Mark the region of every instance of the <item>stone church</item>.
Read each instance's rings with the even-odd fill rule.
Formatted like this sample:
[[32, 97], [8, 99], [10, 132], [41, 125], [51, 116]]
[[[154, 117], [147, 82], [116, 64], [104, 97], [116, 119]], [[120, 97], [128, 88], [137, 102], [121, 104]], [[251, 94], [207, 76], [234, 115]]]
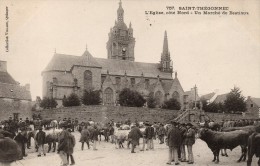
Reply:
[[180, 101], [181, 105], [184, 106], [184, 91], [177, 77], [177, 73], [173, 71], [172, 63], [168, 46], [167, 32], [164, 33], [163, 46], [160, 62], [156, 63], [135, 62], [135, 55], [134, 51], [135, 45], [135, 40], [133, 30], [131, 23], [127, 26], [124, 21], [124, 10], [120, 1], [118, 10], [117, 11], [117, 20], [114, 26], [110, 29], [109, 36], [106, 46], [107, 52], [107, 59], [103, 58], [96, 58], [92, 56], [90, 52], [86, 49], [82, 56], [78, 56], [55, 53], [48, 65], [42, 72], [43, 88], [43, 97], [52, 97], [56, 99], [61, 106], [64, 95], [69, 96], [72, 92], [82, 96], [84, 91], [89, 89], [100, 90], [100, 94], [102, 99], [102, 104], [107, 105], [117, 105], [119, 93], [122, 89], [127, 88], [138, 91], [146, 98], [150, 95], [154, 96], [159, 107], [164, 101], [173, 97]]

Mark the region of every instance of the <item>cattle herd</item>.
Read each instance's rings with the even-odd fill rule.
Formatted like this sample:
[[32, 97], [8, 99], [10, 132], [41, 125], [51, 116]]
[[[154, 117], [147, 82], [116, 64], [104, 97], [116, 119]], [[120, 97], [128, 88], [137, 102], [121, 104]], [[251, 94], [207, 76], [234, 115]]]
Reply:
[[[106, 123], [100, 123], [92, 121], [90, 117], [89, 121], [79, 122], [77, 118], [72, 120], [69, 118], [59, 119], [46, 119], [40, 120], [39, 118], [32, 120], [27, 119], [25, 120], [15, 121], [10, 116], [9, 120], [2, 121], [0, 127], [0, 144], [4, 138], [8, 137], [14, 140], [20, 148], [21, 154], [18, 159], [21, 159], [26, 156], [26, 148], [30, 149], [32, 147], [31, 143], [31, 139], [35, 139], [35, 137], [40, 128], [44, 127], [44, 131], [46, 134], [45, 144], [48, 144], [48, 153], [53, 148], [52, 152], [56, 152], [56, 143], [58, 142], [58, 138], [61, 131], [60, 124], [64, 123], [73, 131], [81, 133], [82, 150], [85, 142], [89, 145], [88, 141], [92, 141], [94, 139], [92, 127], [94, 127], [97, 132], [99, 142], [103, 135], [104, 141], [114, 143], [116, 148], [124, 148], [124, 142], [127, 142], [127, 148], [130, 144], [129, 137], [129, 133], [131, 130], [131, 126], [136, 125], [140, 130], [143, 135], [146, 127], [145, 123], [135, 121], [133, 124], [129, 119], [125, 122], [115, 122], [112, 120]], [[204, 141], [212, 151], [213, 155], [213, 162], [217, 163], [220, 162], [219, 155], [228, 156], [226, 149], [232, 150], [240, 145], [241, 149], [241, 155], [237, 162], [245, 161], [247, 160], [247, 165], [251, 166], [253, 156], [259, 157], [258, 164], [260, 166], [260, 120], [226, 120], [218, 123], [211, 121], [212, 122], [198, 123], [193, 126], [196, 132], [197, 137]], [[171, 124], [156, 122], [150, 125], [154, 128], [155, 134], [154, 138], [158, 138], [164, 144], [164, 136], [167, 136], [167, 132], [171, 128]], [[158, 133], [160, 126], [163, 126], [165, 132], [163, 135], [163, 139]], [[37, 141], [33, 141], [35, 142], [34, 148], [38, 151]], [[0, 163], [3, 161], [0, 154]], [[167, 142], [167, 137], [165, 141]], [[1, 153], [1, 146], [0, 151]]]

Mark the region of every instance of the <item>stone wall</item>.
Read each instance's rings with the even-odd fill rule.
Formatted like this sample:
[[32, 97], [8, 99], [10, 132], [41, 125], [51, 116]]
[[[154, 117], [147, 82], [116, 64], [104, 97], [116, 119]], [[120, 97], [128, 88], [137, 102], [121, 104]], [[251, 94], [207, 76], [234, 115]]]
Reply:
[[0, 120], [7, 120], [11, 115], [14, 119], [14, 114], [18, 114], [18, 118], [21, 118], [25, 119], [26, 117], [31, 118], [32, 116], [31, 111], [32, 105], [30, 101], [21, 100], [5, 99], [0, 99]]
[[80, 122], [81, 121], [85, 121], [91, 118], [95, 121], [105, 122], [109, 120], [114, 119], [114, 121], [124, 121], [128, 119], [129, 117], [133, 122], [136, 118], [138, 121], [144, 121], [148, 120], [154, 122], [152, 121], [157, 121], [162, 122], [174, 119], [181, 112], [173, 110], [152, 109], [144, 108], [130, 107], [108, 106], [79, 106], [77, 107], [59, 108], [48, 110], [44, 110], [36, 112], [34, 113], [39, 114], [44, 118], [53, 118], [57, 119], [58, 117], [65, 118], [78, 118]]

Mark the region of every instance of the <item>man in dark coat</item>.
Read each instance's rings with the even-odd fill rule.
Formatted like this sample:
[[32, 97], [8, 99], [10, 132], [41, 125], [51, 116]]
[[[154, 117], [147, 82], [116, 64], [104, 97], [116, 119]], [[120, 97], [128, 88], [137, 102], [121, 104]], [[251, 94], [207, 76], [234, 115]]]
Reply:
[[135, 153], [134, 150], [137, 145], [139, 145], [139, 140], [141, 136], [142, 138], [142, 134], [139, 128], [135, 126], [134, 125], [129, 133], [129, 136], [128, 136], [132, 144], [132, 148], [131, 153]]
[[75, 145], [76, 144], [74, 135], [71, 134], [72, 130], [73, 129], [68, 128], [70, 129], [66, 129], [69, 131], [70, 134], [69, 137], [69, 144], [71, 144], [69, 152], [68, 151], [67, 156], [68, 164], [69, 164], [69, 157], [71, 160], [71, 164], [70, 165], [75, 165], [75, 161], [73, 155], [73, 153]]
[[171, 122], [172, 126], [172, 127], [169, 131], [167, 135], [167, 139], [169, 148], [169, 159], [167, 163], [168, 164], [170, 165], [173, 160], [175, 161], [175, 165], [179, 165], [178, 153], [178, 149], [181, 144], [181, 135], [180, 131], [177, 127], [176, 128], [177, 124], [176, 122]]
[[179, 127], [179, 129], [181, 133], [181, 143], [180, 147], [181, 153], [181, 162], [186, 162], [186, 157], [185, 144], [185, 140], [184, 142], [185, 138], [185, 135], [187, 131], [186, 124], [182, 123]]
[[64, 122], [60, 124], [61, 129], [62, 127], [62, 132], [60, 134], [58, 138], [58, 152], [62, 161], [63, 166], [67, 166], [68, 164], [67, 155], [70, 154], [71, 154], [71, 148], [73, 145], [71, 143], [70, 138], [70, 134], [68, 130], [66, 130], [67, 128], [68, 127], [66, 122]]
[[44, 155], [45, 157], [46, 155], [44, 147], [46, 137], [46, 133], [43, 131], [42, 130], [42, 126], [41, 128], [40, 126], [39, 131], [36, 135], [35, 140], [37, 145], [39, 149], [38, 150], [38, 157], [41, 157], [41, 150]]
[[195, 130], [191, 127], [194, 126], [190, 123], [188, 123], [187, 126], [187, 131], [185, 135], [186, 139], [185, 140], [185, 144], [187, 145], [188, 157], [188, 164], [193, 164], [194, 162], [193, 154], [192, 149], [192, 147], [195, 142]]
[[82, 143], [81, 149], [83, 150], [84, 149], [84, 145], [85, 141], [88, 147], [89, 150], [90, 148], [89, 142], [90, 138], [90, 133], [88, 129], [87, 130], [87, 126], [85, 126], [83, 130], [81, 132], [80, 142]]
[[23, 128], [22, 130], [18, 132], [18, 133], [15, 137], [14, 139], [18, 144], [21, 149], [22, 155], [21, 154], [20, 159], [22, 159], [22, 158], [27, 156], [26, 152], [25, 151], [25, 145], [27, 142], [27, 135], [26, 135], [27, 133], [25, 129]]
[[144, 132], [145, 137], [147, 141], [147, 150], [149, 149], [151, 149], [149, 150], [154, 149], [153, 143], [153, 139], [155, 136], [155, 132], [153, 127], [151, 127], [151, 124], [149, 122], [145, 125], [147, 126]]

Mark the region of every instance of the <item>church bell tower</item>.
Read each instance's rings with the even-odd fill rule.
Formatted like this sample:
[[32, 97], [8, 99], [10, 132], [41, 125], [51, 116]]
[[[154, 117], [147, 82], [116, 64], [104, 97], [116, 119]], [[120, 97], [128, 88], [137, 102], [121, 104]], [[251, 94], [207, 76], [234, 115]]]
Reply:
[[135, 39], [133, 36], [133, 31], [131, 21], [128, 28], [124, 21], [124, 9], [122, 8], [122, 4], [121, 0], [120, 0], [119, 5], [119, 7], [117, 11], [117, 19], [113, 28], [111, 28], [109, 34], [108, 33], [109, 38], [107, 44], [107, 51], [108, 59], [116, 59], [134, 61], [135, 59], [134, 55]]

